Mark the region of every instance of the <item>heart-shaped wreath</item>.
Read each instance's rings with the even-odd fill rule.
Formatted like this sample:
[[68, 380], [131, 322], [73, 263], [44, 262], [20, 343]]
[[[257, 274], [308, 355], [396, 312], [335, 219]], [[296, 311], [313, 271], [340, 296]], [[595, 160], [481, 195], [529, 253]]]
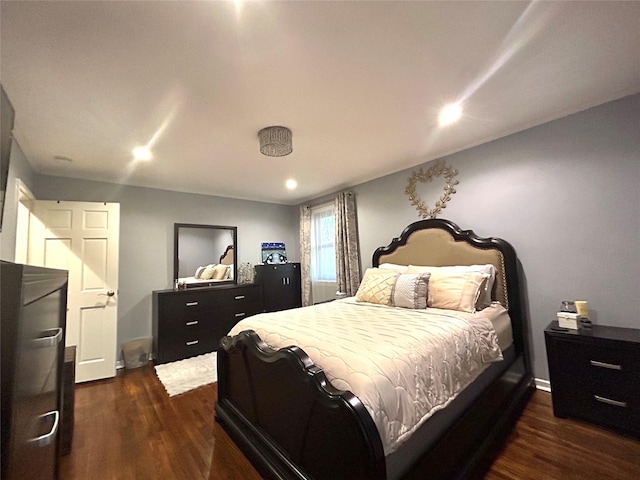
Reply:
[[[415, 206], [422, 218], [434, 218], [446, 207], [446, 203], [451, 199], [451, 195], [456, 194], [455, 186], [460, 183], [455, 178], [459, 172], [444, 162], [437, 162], [425, 171], [421, 168], [417, 171], [413, 172], [412, 176], [408, 179], [408, 184], [405, 191], [409, 198], [410, 203]], [[444, 193], [435, 204], [434, 208], [430, 209], [416, 192], [416, 184], [419, 183], [431, 182], [433, 178], [443, 176], [445, 180]]]

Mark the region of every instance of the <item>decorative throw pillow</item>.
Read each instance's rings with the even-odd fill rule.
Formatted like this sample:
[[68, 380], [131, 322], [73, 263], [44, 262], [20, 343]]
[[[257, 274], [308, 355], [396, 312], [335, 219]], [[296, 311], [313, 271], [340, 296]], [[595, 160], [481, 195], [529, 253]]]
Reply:
[[200, 275], [200, 279], [205, 280], [209, 280], [213, 278], [214, 273], [214, 269], [216, 266], [216, 264], [209, 264], [205, 269]]
[[356, 294], [356, 301], [386, 305], [390, 305], [394, 286], [399, 273], [389, 270], [382, 270], [374, 268], [367, 269]]
[[429, 273], [424, 273], [420, 274], [401, 274], [397, 277], [395, 287], [393, 290], [392, 301], [392, 306], [415, 309], [426, 309], [427, 305], [427, 298], [428, 286], [430, 275]]

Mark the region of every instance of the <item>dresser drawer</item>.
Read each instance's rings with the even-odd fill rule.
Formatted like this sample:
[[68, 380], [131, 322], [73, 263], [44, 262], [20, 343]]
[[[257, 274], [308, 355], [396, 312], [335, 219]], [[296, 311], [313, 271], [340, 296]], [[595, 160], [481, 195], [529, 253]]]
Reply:
[[170, 362], [211, 352], [217, 349], [217, 342], [212, 338], [206, 337], [195, 339], [187, 340], [183, 338], [179, 339], [174, 339], [170, 342], [164, 342], [162, 346], [162, 354], [161, 363]]
[[558, 401], [564, 403], [559, 405], [560, 411], [566, 411], [570, 416], [615, 429], [624, 433], [640, 436], [640, 396], [639, 388], [634, 385], [602, 382], [587, 378], [560, 375], [552, 387], [552, 393], [554, 397], [554, 406]]
[[252, 303], [261, 303], [261, 294], [260, 287], [256, 285], [252, 285], [250, 286], [244, 286], [231, 289], [221, 290], [217, 293], [218, 305], [226, 307], [230, 307], [236, 305], [240, 305]]
[[583, 343], [567, 340], [553, 339], [558, 344], [554, 353], [559, 367], [563, 373], [572, 375], [604, 377], [613, 379], [617, 378], [630, 380], [632, 375], [640, 377], [640, 349], [635, 350], [621, 346], [614, 347]]
[[173, 337], [188, 335], [198, 335], [198, 333], [203, 327], [203, 326], [214, 313], [214, 310], [202, 310], [198, 311], [194, 310], [182, 314], [182, 315], [169, 315], [162, 324], [159, 332], [164, 336]]
[[190, 293], [188, 292], [182, 295], [171, 295], [164, 299], [163, 298], [162, 307], [163, 313], [168, 316], [182, 316], [213, 309], [216, 305], [216, 297], [211, 295], [209, 296], [198, 293]]

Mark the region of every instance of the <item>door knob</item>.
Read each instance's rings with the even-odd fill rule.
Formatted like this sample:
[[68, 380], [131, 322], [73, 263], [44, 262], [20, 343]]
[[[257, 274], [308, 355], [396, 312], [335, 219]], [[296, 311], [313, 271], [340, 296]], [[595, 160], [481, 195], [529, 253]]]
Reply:
[[116, 294], [115, 293], [113, 290], [109, 290], [105, 293], [98, 294], [100, 295], [112, 297]]

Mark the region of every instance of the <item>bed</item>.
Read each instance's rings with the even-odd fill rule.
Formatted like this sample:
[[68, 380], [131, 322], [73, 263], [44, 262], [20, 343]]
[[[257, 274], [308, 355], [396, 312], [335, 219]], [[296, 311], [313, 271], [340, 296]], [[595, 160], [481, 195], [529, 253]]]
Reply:
[[[514, 250], [505, 240], [480, 237], [445, 220], [433, 219], [413, 223], [387, 246], [378, 248], [373, 254], [372, 267], [366, 271], [357, 297], [304, 308], [249, 317], [221, 341], [218, 351], [218, 395], [214, 416], [266, 479], [350, 479], [473, 478], [482, 474], [534, 390], [530, 359], [520, 266]], [[475, 367], [460, 378], [443, 382], [450, 395], [440, 401], [438, 392], [397, 401], [396, 411], [392, 411], [393, 392], [409, 389], [402, 383], [385, 388], [383, 375], [370, 374], [380, 365], [370, 365], [355, 349], [371, 350], [386, 365], [391, 357], [408, 359], [405, 363], [415, 369], [432, 360], [425, 356], [414, 341], [421, 324], [433, 323], [439, 329], [460, 328], [489, 332], [486, 349], [454, 346], [457, 350], [443, 364], [474, 363]], [[459, 315], [440, 308], [426, 308], [441, 320], [423, 320], [424, 310], [381, 305], [369, 298], [362, 301], [369, 275], [379, 278], [416, 278], [416, 274], [430, 274], [433, 288], [447, 284], [434, 280], [438, 267], [451, 266], [492, 266], [493, 284], [471, 300], [475, 305], [483, 296], [487, 310], [471, 310]], [[338, 310], [367, 321], [370, 328], [355, 327], [351, 323], [344, 333], [323, 341], [320, 332]], [[408, 329], [404, 337], [391, 337], [390, 330], [398, 330], [385, 315], [397, 315], [391, 311], [396, 309]], [[303, 324], [299, 334], [268, 329], [260, 321], [290, 329], [295, 317]], [[375, 403], [381, 392], [391, 392], [390, 410], [381, 415]], [[353, 378], [335, 372], [335, 363], [358, 364]], [[424, 402], [438, 406], [434, 409], [408, 414], [409, 408], [419, 408]], [[379, 377], [383, 380], [370, 395], [366, 381]], [[482, 361], [464, 355], [479, 349]], [[397, 374], [399, 381], [414, 374], [405, 372]], [[339, 358], [340, 353], [324, 349], [338, 348], [346, 357]], [[465, 333], [478, 345], [484, 341]], [[407, 423], [404, 418], [417, 417], [414, 424]], [[491, 352], [499, 344], [499, 358]], [[401, 352], [404, 342], [411, 353]], [[429, 266], [424, 271], [412, 266]], [[465, 326], [472, 319], [475, 327]], [[449, 385], [457, 384], [455, 392]]]

